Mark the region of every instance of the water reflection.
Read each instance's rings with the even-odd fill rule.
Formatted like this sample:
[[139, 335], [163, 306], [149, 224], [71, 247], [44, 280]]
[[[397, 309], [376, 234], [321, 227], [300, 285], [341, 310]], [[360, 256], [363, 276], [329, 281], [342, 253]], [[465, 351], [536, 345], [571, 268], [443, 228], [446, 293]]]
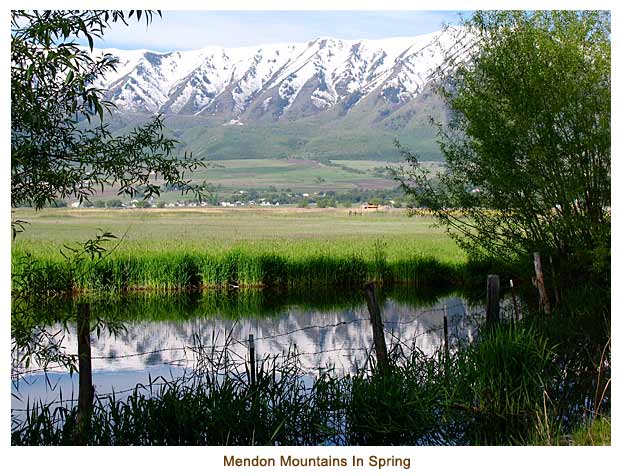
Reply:
[[[311, 374], [329, 366], [341, 373], [352, 372], [365, 365], [372, 349], [372, 330], [367, 309], [360, 295], [354, 295], [348, 302], [325, 306], [290, 301], [278, 304], [263, 295], [238, 305], [232, 306], [221, 296], [212, 295], [182, 299], [182, 305], [168, 307], [170, 300], [152, 302], [146, 297], [138, 298], [139, 306], [128, 302], [106, 303], [92, 303], [92, 314], [123, 316], [125, 330], [115, 336], [103, 331], [100, 336], [93, 335], [91, 344], [93, 381], [97, 395], [126, 390], [160, 376], [176, 378], [195, 364], [195, 354], [189, 349], [199, 341], [206, 345], [221, 348], [228, 343], [232, 355], [237, 355], [238, 364], [242, 365], [247, 356], [247, 339], [250, 334], [254, 335], [257, 360], [295, 350], [302, 366]], [[428, 355], [435, 353], [444, 343], [444, 312], [447, 316], [449, 339], [472, 340], [477, 326], [469, 316], [480, 309], [469, 307], [466, 300], [455, 295], [432, 299], [417, 300], [403, 292], [390, 294], [382, 300], [382, 313], [388, 349], [400, 348], [404, 352], [416, 347]], [[31, 366], [13, 390], [12, 408], [24, 408], [27, 400], [48, 402], [57, 400], [61, 391], [64, 399], [77, 398], [77, 377], [62, 371], [48, 371], [46, 375]], [[75, 352], [77, 345], [75, 326], [70, 323], [63, 343], [69, 352]], [[73, 304], [68, 303], [66, 308], [55, 312], [71, 312]], [[61, 324], [51, 324], [52, 331], [61, 330]]]

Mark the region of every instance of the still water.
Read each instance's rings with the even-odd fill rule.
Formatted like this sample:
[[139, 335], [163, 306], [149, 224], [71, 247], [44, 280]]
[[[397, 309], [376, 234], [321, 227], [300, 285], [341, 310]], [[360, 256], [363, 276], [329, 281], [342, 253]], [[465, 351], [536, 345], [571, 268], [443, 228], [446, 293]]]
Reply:
[[[248, 337], [253, 334], [257, 361], [293, 351], [306, 374], [313, 375], [326, 368], [341, 373], [353, 372], [367, 364], [373, 345], [373, 335], [367, 307], [360, 293], [314, 296], [270, 296], [260, 292], [240, 294], [210, 291], [195, 295], [139, 295], [110, 300], [91, 300], [91, 322], [113, 319], [123, 325], [115, 334], [103, 329], [100, 334], [91, 332], [91, 346], [93, 381], [96, 394], [101, 396], [114, 391], [120, 399], [140, 383], [144, 384], [159, 377], [176, 378], [193, 369], [196, 364], [195, 348], [199, 345], [208, 351], [228, 348], [233, 364], [242, 369], [248, 355]], [[450, 342], [473, 339], [477, 328], [475, 315], [481, 310], [460, 296], [424, 297], [401, 290], [384, 292], [380, 299], [387, 347], [406, 354], [416, 347], [427, 355], [435, 354], [445, 343], [444, 316]], [[78, 376], [58, 367], [44, 371], [32, 365], [28, 368], [13, 368], [12, 390], [12, 409], [17, 412], [33, 402], [56, 402], [62, 394], [63, 400], [78, 398]], [[70, 316], [75, 313], [75, 301], [55, 308], [40, 310], [48, 315], [70, 318], [65, 327], [58, 323], [50, 324], [49, 329], [60, 337], [66, 353], [77, 354], [77, 340], [75, 322]]]

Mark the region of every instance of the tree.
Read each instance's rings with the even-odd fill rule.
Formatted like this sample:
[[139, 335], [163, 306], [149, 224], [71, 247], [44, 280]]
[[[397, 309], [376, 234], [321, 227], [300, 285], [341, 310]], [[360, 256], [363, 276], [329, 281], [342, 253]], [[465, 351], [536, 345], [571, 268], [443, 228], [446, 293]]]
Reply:
[[[190, 155], [179, 157], [172, 156], [177, 142], [165, 136], [163, 120], [159, 115], [126, 135], [113, 136], [103, 118], [112, 112], [115, 106], [104, 98], [105, 91], [96, 87], [97, 81], [116, 67], [118, 59], [110, 55], [94, 56], [94, 38], [98, 38], [115, 22], [127, 23], [130, 18], [151, 22], [155, 13], [146, 11], [13, 11], [11, 38], [11, 197], [12, 207], [23, 202], [40, 209], [47, 203], [70, 196], [82, 201], [106, 186], [118, 185], [120, 194], [134, 196], [139, 190], [146, 197], [159, 194], [159, 185], [153, 184], [152, 177], [161, 178], [165, 184], [176, 186], [184, 192], [193, 191], [199, 194], [201, 189], [184, 178], [184, 172], [205, 165]], [[75, 42], [80, 37], [88, 39], [89, 49], [81, 47]]]
[[[456, 63], [446, 66], [438, 92], [446, 101], [451, 117], [448, 124], [438, 127], [438, 141], [448, 165], [435, 184], [412, 152], [401, 149], [409, 165], [401, 179], [408, 192], [431, 209], [454, 237], [469, 251], [511, 261], [531, 256], [531, 252], [540, 251], [551, 257], [568, 281], [579, 274], [595, 271], [597, 259], [609, 253], [611, 192], [610, 159], [611, 134], [610, 17], [609, 12], [568, 11], [502, 12], [476, 12], [460, 31], [460, 54], [450, 56]], [[465, 56], [469, 60], [457, 64]]]
[[330, 197], [323, 197], [316, 200], [317, 206], [319, 208], [336, 208], [337, 204], [335, 199]]
[[[177, 142], [166, 137], [162, 118], [158, 116], [126, 135], [113, 136], [103, 118], [114, 110], [114, 105], [105, 99], [105, 91], [97, 87], [97, 81], [116, 67], [117, 59], [110, 55], [95, 56], [93, 38], [98, 38], [115, 22], [127, 23], [130, 18], [151, 22], [154, 12], [129, 11], [13, 11], [11, 28], [11, 206], [22, 204], [40, 208], [46, 205], [53, 205], [68, 197], [82, 202], [106, 186], [118, 185], [120, 194], [148, 198], [159, 193], [159, 185], [153, 183], [152, 178], [184, 192], [192, 191], [201, 196], [203, 186], [193, 185], [184, 178], [184, 172], [205, 165], [190, 155], [179, 157], [173, 155]], [[74, 357], [66, 354], [45, 323], [33, 321], [31, 315], [50, 295], [41, 295], [37, 280], [40, 264], [33, 256], [26, 254], [22, 271], [12, 274], [12, 307], [11, 332], [16, 363], [28, 366], [31, 361], [39, 361], [43, 367], [53, 361], [72, 367]], [[104, 258], [104, 245], [117, 237], [102, 231], [95, 238], [73, 248], [65, 246], [71, 253], [64, 253], [70, 273], [77, 272], [83, 259], [99, 260]], [[24, 222], [16, 219], [12, 224], [13, 236], [24, 228]], [[81, 37], [89, 41], [88, 49], [79, 46], [76, 42]]]

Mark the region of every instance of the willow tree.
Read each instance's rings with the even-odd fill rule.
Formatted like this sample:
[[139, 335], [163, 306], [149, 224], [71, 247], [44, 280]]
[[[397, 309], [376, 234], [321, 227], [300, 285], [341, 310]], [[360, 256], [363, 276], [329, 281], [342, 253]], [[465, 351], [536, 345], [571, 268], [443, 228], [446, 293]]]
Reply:
[[[96, 55], [94, 49], [94, 39], [102, 37], [114, 23], [129, 24], [129, 19], [150, 22], [157, 13], [148, 11], [12, 11], [11, 36], [11, 206], [28, 205], [38, 208], [67, 197], [83, 201], [107, 187], [116, 187], [120, 193], [132, 196], [139, 192], [146, 197], [159, 194], [162, 184], [174, 185], [182, 191], [202, 194], [204, 186], [192, 184], [185, 176], [185, 172], [204, 165], [202, 161], [187, 154], [180, 156], [175, 153], [177, 142], [167, 136], [162, 118], [156, 116], [127, 134], [115, 135], [110, 132], [107, 121], [114, 110], [114, 104], [106, 99], [106, 91], [97, 86], [102, 78], [117, 67], [118, 59], [110, 54]], [[54, 332], [46, 326], [51, 323], [33, 320], [33, 313], [48, 296], [42, 294], [37, 279], [40, 263], [27, 253], [17, 271], [12, 273], [12, 310], [11, 329], [14, 364], [28, 366], [32, 360], [45, 367], [51, 362], [58, 362], [73, 368], [75, 355], [66, 355]], [[102, 231], [94, 238], [75, 248], [67, 247], [66, 259], [71, 273], [85, 259], [101, 259], [106, 243], [115, 236]], [[14, 238], [23, 228], [23, 222], [16, 220], [12, 222]], [[77, 44], [80, 39], [88, 42], [88, 48]]]
[[570, 280], [579, 274], [609, 269], [611, 181], [610, 13], [601, 11], [484, 11], [475, 13], [460, 31], [459, 53], [449, 57], [460, 60], [444, 67], [438, 91], [448, 106], [449, 121], [438, 127], [438, 141], [446, 161], [446, 169], [435, 178], [416, 159], [415, 151], [402, 151], [407, 161], [402, 180], [408, 192], [430, 207], [447, 229], [470, 253], [487, 255], [513, 262], [529, 256], [535, 250], [551, 256], [561, 275]]

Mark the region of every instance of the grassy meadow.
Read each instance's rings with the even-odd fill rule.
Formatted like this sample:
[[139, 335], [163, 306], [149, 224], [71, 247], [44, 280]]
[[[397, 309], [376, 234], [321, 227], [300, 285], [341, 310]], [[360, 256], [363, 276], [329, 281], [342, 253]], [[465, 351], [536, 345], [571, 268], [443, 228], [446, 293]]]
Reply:
[[[40, 289], [117, 289], [140, 288], [165, 289], [222, 285], [287, 287], [314, 285], [353, 285], [370, 278], [390, 282], [407, 282], [415, 284], [433, 284], [434, 280], [445, 281], [449, 274], [465, 262], [465, 256], [430, 217], [409, 217], [402, 211], [370, 212], [350, 217], [347, 209], [229, 209], [208, 208], [204, 209], [142, 209], [120, 210], [74, 209], [15, 210], [12, 218], [29, 222], [13, 243], [13, 272], [18, 274], [27, 253], [35, 257], [39, 268]], [[73, 245], [94, 238], [98, 229], [110, 232], [120, 238], [105, 244], [108, 249], [115, 247], [113, 254], [97, 262], [86, 260], [71, 270], [60, 252], [64, 245]]]
[[[391, 162], [378, 160], [349, 161], [345, 160], [328, 162], [310, 159], [290, 158], [263, 158], [259, 159], [246, 158], [242, 159], [219, 160], [209, 161], [206, 167], [188, 173], [187, 177], [198, 183], [206, 181], [223, 193], [230, 193], [247, 189], [266, 190], [274, 187], [278, 190], [291, 189], [298, 193], [313, 193], [328, 190], [342, 192], [359, 188], [377, 190], [394, 188], [397, 184], [394, 180], [382, 173], [386, 166], [395, 165]], [[160, 199], [166, 201], [173, 201], [187, 199], [180, 192], [163, 190]], [[117, 199], [117, 187], [108, 187], [101, 193], [96, 194], [94, 198]], [[155, 180], [156, 184], [164, 182]]]
[[378, 177], [367, 173], [376, 167], [380, 168], [391, 164], [381, 161], [362, 161], [363, 167], [358, 168], [354, 166], [348, 169], [341, 167], [347, 165], [346, 161], [330, 164], [326, 164], [313, 160], [291, 159], [238, 159], [211, 162], [209, 167], [193, 173], [192, 177], [196, 181], [205, 180], [215, 185], [219, 185], [225, 190], [235, 190], [252, 188], [257, 189], [267, 189], [271, 186], [281, 189], [290, 188], [296, 191], [310, 193], [324, 189], [338, 191], [348, 190], [356, 187], [381, 189], [386, 188], [392, 188], [396, 185], [393, 180], [383, 177]]

